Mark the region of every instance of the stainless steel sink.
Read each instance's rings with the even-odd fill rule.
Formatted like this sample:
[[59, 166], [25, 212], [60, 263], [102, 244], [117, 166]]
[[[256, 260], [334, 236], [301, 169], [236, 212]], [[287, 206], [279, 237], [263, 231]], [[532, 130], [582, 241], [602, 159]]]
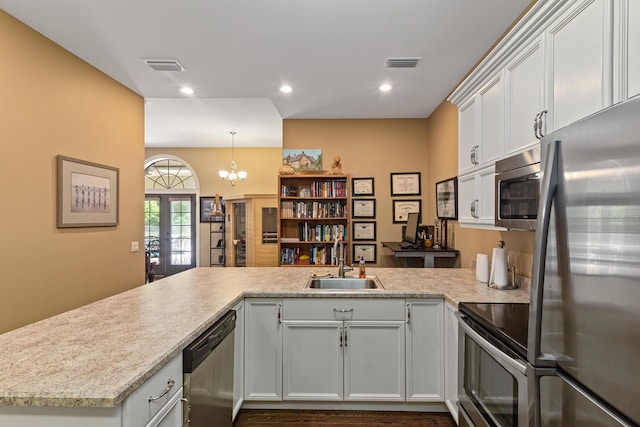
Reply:
[[375, 276], [370, 276], [366, 278], [348, 277], [343, 278], [335, 277], [312, 277], [307, 282], [305, 287], [311, 289], [343, 290], [361, 290], [384, 289], [382, 285]]

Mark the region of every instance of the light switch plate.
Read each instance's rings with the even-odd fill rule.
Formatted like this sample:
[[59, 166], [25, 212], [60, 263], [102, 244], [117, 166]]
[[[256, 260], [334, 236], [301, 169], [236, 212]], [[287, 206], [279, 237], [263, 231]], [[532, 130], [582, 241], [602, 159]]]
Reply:
[[139, 243], [138, 241], [134, 241], [132, 242], [131, 243], [131, 252], [135, 252], [139, 251]]

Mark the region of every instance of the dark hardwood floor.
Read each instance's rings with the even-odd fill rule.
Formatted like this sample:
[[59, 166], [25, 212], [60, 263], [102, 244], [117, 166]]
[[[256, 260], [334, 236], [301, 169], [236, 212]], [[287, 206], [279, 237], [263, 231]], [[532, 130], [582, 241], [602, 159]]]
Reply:
[[400, 412], [364, 411], [314, 410], [241, 410], [234, 423], [234, 427], [326, 427], [342, 427], [361, 426], [374, 427], [407, 426], [452, 427], [457, 427], [451, 416], [447, 413]]

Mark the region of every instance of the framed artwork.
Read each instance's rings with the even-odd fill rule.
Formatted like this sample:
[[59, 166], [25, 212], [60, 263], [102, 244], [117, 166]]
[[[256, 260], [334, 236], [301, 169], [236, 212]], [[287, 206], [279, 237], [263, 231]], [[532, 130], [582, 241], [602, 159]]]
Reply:
[[57, 160], [57, 228], [118, 226], [119, 221], [119, 169], [113, 167], [58, 155]]
[[375, 199], [352, 199], [352, 218], [375, 218]]
[[323, 167], [322, 153], [322, 149], [283, 149], [283, 157], [282, 164], [291, 167], [296, 171], [317, 171], [321, 171]]
[[353, 244], [353, 259], [355, 265], [362, 257], [366, 263], [376, 263], [376, 244]]
[[371, 221], [369, 222], [352, 222], [352, 235], [354, 241], [359, 240], [376, 240], [376, 221]]
[[440, 181], [436, 183], [436, 214], [439, 219], [450, 219], [457, 220], [458, 216], [457, 201], [457, 176], [446, 180]]
[[407, 220], [407, 214], [412, 212], [416, 212], [421, 213], [421, 200], [418, 199], [414, 200], [393, 200], [393, 223], [405, 223]]
[[363, 196], [374, 196], [374, 180], [373, 176], [368, 178], [352, 178], [352, 194], [354, 197]]
[[421, 196], [421, 172], [412, 172], [410, 173], [391, 173], [391, 196]]
[[224, 215], [224, 201], [219, 196], [217, 202], [220, 206], [216, 207], [216, 197], [200, 197], [200, 222], [205, 223], [212, 222], [212, 216], [219, 215], [217, 216]]

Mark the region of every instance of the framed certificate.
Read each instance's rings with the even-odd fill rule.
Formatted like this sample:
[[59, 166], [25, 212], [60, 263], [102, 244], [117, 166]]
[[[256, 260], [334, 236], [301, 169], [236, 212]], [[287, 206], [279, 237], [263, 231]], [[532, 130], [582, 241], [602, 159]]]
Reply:
[[352, 218], [375, 218], [375, 199], [352, 199]]
[[407, 214], [413, 212], [421, 213], [421, 200], [393, 200], [393, 223], [405, 223], [407, 220]]
[[352, 235], [354, 241], [359, 240], [376, 240], [376, 224], [375, 220], [370, 222], [353, 222], [352, 225], [353, 231]]
[[353, 244], [353, 256], [354, 264], [358, 262], [362, 257], [366, 263], [376, 263], [376, 244]]
[[456, 220], [458, 216], [457, 207], [457, 177], [455, 177], [450, 179], [441, 181], [436, 183], [436, 213], [438, 218], [445, 219], [451, 219]]
[[367, 178], [352, 178], [352, 194], [354, 197], [363, 196], [374, 196], [374, 177], [369, 177]]
[[391, 196], [421, 196], [421, 172], [412, 172], [410, 173], [391, 173]]

